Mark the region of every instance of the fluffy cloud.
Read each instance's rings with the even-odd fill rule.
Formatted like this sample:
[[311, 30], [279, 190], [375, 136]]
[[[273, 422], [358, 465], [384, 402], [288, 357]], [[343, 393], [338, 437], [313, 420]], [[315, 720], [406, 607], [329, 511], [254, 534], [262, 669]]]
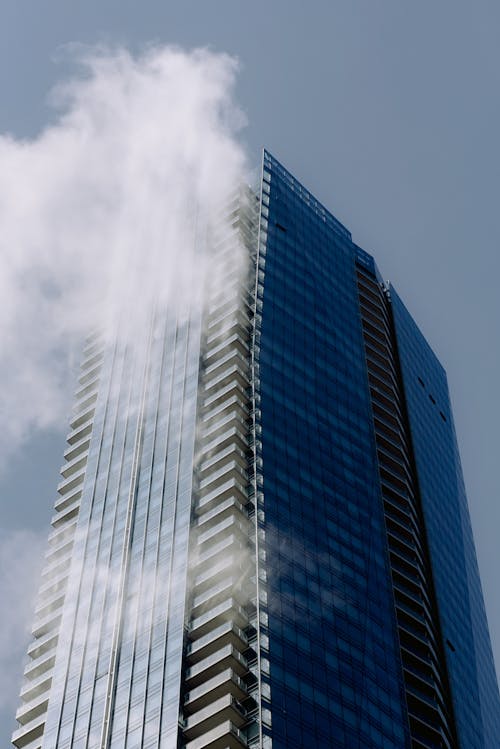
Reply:
[[136, 58], [123, 49], [84, 49], [77, 52], [81, 74], [60, 86], [53, 94], [59, 118], [32, 141], [20, 141], [8, 136], [0, 137], [0, 223], [2, 230], [0, 241], [0, 335], [2, 358], [0, 371], [1, 455], [15, 449], [31, 430], [63, 423], [68, 406], [68, 365], [88, 329], [113, 322], [124, 312], [129, 323], [140, 326], [143, 313], [158, 300], [181, 307], [198, 299], [204, 270], [200, 226], [210, 219], [242, 178], [246, 161], [236, 136], [244, 120], [232, 97], [237, 64], [233, 58], [205, 50], [186, 52], [173, 47], [152, 48]]

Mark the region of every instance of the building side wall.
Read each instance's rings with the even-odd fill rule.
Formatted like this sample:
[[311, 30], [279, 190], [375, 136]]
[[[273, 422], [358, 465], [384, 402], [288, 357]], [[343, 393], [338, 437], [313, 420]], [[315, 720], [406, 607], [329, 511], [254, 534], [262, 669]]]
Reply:
[[387, 558], [383, 512], [379, 486], [351, 239], [277, 162], [264, 155], [263, 203], [267, 208], [267, 244], [263, 285], [259, 368], [267, 588], [269, 668], [273, 749], [313, 746], [402, 748], [409, 745], [391, 584]]
[[47, 715], [43, 744], [48, 749], [78, 746], [146, 747], [174, 745], [177, 741], [187, 573], [187, 556], [195, 431], [201, 321], [196, 314], [179, 320], [174, 309], [151, 317], [140, 342], [121, 341], [106, 350], [101, 371], [98, 396], [91, 426], [90, 446], [71, 560], [71, 568]]
[[500, 703], [468, 511], [445, 373], [395, 291], [390, 289], [401, 368], [432, 566], [460, 743], [466, 749], [492, 749], [497, 746], [500, 734]]
[[259, 680], [255, 564], [255, 502], [251, 488], [253, 453], [251, 446], [252, 414], [250, 363], [251, 313], [250, 281], [254, 274], [256, 201], [254, 193], [244, 190], [228, 207], [230, 231], [213, 232], [210, 243], [210, 270], [205, 289], [206, 306], [201, 351], [201, 373], [198, 392], [198, 422], [194, 476], [194, 491], [190, 537], [189, 584], [186, 611], [186, 635], [183, 679], [182, 742], [186, 748], [259, 746]]
[[103, 358], [101, 345], [95, 337], [91, 337], [85, 346], [68, 438], [64, 464], [61, 469], [61, 478], [55, 503], [45, 562], [32, 631], [33, 639], [28, 649], [28, 660], [25, 668], [19, 708], [16, 714], [19, 725], [13, 736], [13, 744], [21, 749], [40, 749], [43, 739], [59, 641], [61, 637], [61, 624], [67, 600], [71, 597], [70, 570], [82, 497], [82, 489], [88, 465], [89, 449]]

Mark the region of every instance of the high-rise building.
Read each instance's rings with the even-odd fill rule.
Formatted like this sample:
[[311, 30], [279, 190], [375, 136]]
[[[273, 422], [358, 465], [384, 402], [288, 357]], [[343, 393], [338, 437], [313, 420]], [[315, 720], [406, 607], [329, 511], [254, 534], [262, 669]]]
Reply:
[[[393, 288], [383, 283], [371, 256], [355, 245], [348, 230], [266, 151], [258, 191], [244, 190], [228, 209], [231, 230], [213, 234], [208, 243], [212, 270], [204, 301], [179, 315], [177, 309], [156, 310], [134, 345], [119, 337], [112, 347], [91, 336], [85, 351], [39, 597], [13, 744], [21, 749], [202, 749], [343, 747], [347, 749], [435, 748], [492, 749], [500, 745], [500, 705], [455, 436], [445, 373]], [[234, 247], [245, 247], [246, 264]]]

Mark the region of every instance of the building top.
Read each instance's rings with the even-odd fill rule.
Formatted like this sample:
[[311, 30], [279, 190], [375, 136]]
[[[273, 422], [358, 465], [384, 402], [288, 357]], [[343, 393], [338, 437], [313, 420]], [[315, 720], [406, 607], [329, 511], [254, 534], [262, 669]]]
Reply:
[[350, 231], [318, 200], [273, 156], [264, 148], [263, 155], [263, 170], [264, 180], [266, 180], [266, 174], [270, 175], [270, 169], [279, 174], [286, 183], [291, 192], [295, 193], [304, 203], [311, 210], [324, 221], [327, 226], [348, 240], [352, 240]]

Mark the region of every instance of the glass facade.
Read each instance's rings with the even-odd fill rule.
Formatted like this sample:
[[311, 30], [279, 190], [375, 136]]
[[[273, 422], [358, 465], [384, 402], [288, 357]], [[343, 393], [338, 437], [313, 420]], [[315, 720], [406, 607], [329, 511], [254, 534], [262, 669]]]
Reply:
[[434, 578], [444, 645], [460, 742], [463, 747], [493, 747], [498, 744], [500, 733], [500, 708], [495, 674], [460, 463], [457, 447], [447, 383], [446, 374], [395, 291], [391, 289], [391, 296], [407, 406]]
[[225, 211], [224, 228], [210, 236], [211, 270], [203, 303], [179, 316], [177, 308], [153, 313], [139, 342], [120, 338], [110, 347], [94, 337], [87, 341], [53, 524], [13, 743], [20, 749], [223, 748], [298, 749], [302, 747], [492, 749], [499, 744], [499, 699], [454, 432], [445, 374], [395, 292], [383, 285], [372, 258], [353, 243], [350, 233], [266, 151], [258, 191], [244, 190]]
[[167, 318], [154, 320], [142, 350], [122, 344], [104, 358], [80, 508], [77, 532], [72, 554], [72, 566], [53, 677], [51, 695], [44, 735], [44, 746], [71, 747], [125, 747], [175, 745], [178, 729], [188, 537], [189, 533], [199, 354], [200, 325], [193, 317], [188, 324]]
[[268, 184], [269, 206], [260, 345], [260, 379], [266, 564], [272, 736], [274, 748], [316, 746], [402, 747], [408, 743], [402, 681], [373, 434], [351, 238], [277, 162], [266, 154], [264, 162], [264, 184]]

